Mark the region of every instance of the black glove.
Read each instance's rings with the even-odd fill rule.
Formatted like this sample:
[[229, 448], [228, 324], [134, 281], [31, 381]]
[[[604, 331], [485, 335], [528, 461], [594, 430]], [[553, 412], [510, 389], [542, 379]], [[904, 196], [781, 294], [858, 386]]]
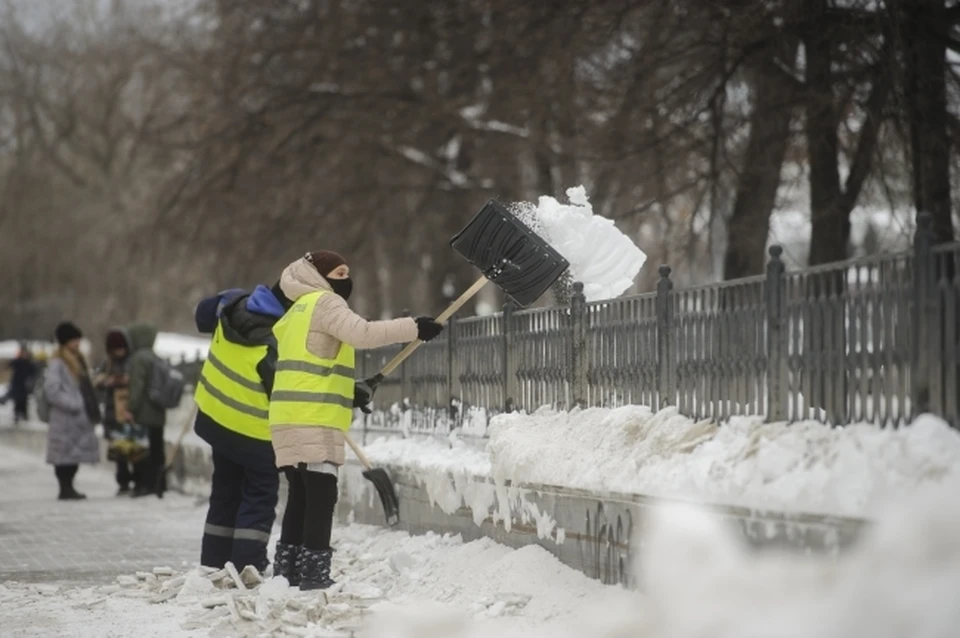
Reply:
[[372, 413], [372, 409], [369, 406], [373, 396], [373, 390], [366, 381], [355, 381], [355, 393], [353, 401], [353, 406], [360, 409], [364, 413], [368, 414]]
[[427, 342], [435, 338], [442, 332], [443, 328], [442, 324], [437, 323], [432, 317], [418, 317], [416, 321], [418, 332], [418, 339], [422, 341]]

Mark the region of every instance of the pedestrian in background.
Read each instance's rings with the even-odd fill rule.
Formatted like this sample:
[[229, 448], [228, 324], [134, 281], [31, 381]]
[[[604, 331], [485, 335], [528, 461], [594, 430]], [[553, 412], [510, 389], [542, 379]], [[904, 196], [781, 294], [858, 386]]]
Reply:
[[0, 405], [4, 404], [12, 398], [14, 406], [14, 421], [15, 425], [28, 419], [29, 397], [33, 389], [33, 385], [37, 374], [37, 365], [33, 362], [30, 352], [25, 344], [21, 344], [16, 358], [9, 362], [8, 366], [11, 372], [9, 386], [6, 395], [0, 398]]
[[59, 500], [79, 500], [87, 497], [74, 488], [74, 479], [80, 463], [97, 463], [99, 459], [99, 449], [94, 430], [101, 417], [96, 394], [86, 362], [80, 350], [82, 332], [71, 322], [63, 322], [56, 327], [55, 336], [59, 347], [47, 366], [43, 381], [43, 389], [49, 409], [47, 448], [46, 461], [54, 466], [59, 486]]
[[166, 461], [164, 431], [166, 420], [166, 408], [158, 404], [150, 397], [149, 390], [154, 367], [159, 359], [154, 350], [157, 333], [156, 327], [148, 324], [133, 324], [126, 329], [131, 351], [128, 367], [129, 386], [128, 401], [128, 409], [134, 424], [146, 429], [149, 448], [149, 457], [144, 473], [142, 484], [134, 488], [133, 497], [139, 497], [154, 494], [161, 498], [166, 488], [164, 470]]
[[143, 486], [143, 474], [148, 449], [143, 445], [144, 434], [141, 427], [135, 424], [128, 407], [129, 391], [129, 379], [127, 373], [127, 365], [130, 354], [130, 342], [125, 330], [121, 328], [113, 328], [107, 333], [105, 343], [106, 359], [93, 376], [95, 387], [100, 391], [103, 402], [104, 437], [109, 442], [108, 459], [116, 464], [115, 476], [118, 486], [118, 495], [130, 494], [131, 490]]

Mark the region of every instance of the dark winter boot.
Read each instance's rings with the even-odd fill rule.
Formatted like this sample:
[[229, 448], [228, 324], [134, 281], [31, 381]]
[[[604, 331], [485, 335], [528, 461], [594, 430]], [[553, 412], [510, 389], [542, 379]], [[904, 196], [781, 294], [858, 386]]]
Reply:
[[58, 498], [60, 500], [78, 500], [87, 499], [86, 495], [76, 491], [71, 483], [66, 483], [68, 484], [61, 483], [60, 492]]
[[282, 576], [287, 579], [291, 586], [297, 586], [300, 582], [300, 578], [297, 568], [297, 561], [302, 547], [278, 541], [276, 547], [273, 572], [274, 576]]
[[299, 587], [301, 591], [326, 589], [335, 584], [330, 575], [331, 571], [332, 552], [330, 549], [324, 550], [313, 550], [303, 547], [298, 554], [297, 569], [300, 580]]

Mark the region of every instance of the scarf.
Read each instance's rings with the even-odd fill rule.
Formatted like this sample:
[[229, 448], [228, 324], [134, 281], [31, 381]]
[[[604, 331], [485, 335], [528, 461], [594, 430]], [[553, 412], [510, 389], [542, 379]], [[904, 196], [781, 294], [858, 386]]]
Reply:
[[77, 380], [83, 401], [86, 415], [92, 424], [100, 423], [102, 417], [96, 393], [89, 375], [88, 367], [82, 354], [60, 346], [57, 352], [57, 356], [63, 360], [73, 377]]

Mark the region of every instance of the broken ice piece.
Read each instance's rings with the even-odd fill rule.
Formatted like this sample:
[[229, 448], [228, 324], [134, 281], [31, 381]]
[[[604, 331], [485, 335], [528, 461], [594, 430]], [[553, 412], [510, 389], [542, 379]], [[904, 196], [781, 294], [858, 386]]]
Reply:
[[226, 562], [225, 568], [231, 579], [236, 587], [241, 590], [246, 590], [247, 588], [236, 569], [232, 562]]
[[58, 593], [60, 589], [60, 587], [56, 585], [48, 584], [39, 584], [33, 587], [35, 592], [44, 595], [52, 595]]
[[325, 594], [329, 594], [330, 595], [334, 594], [339, 593], [344, 589], [345, 583], [342, 581], [338, 581], [325, 590]]
[[[185, 577], [177, 595], [179, 601], [207, 596], [216, 590], [215, 585], [209, 580], [205, 578], [196, 572], [189, 572]], [[166, 582], [174, 582], [172, 580]]]
[[149, 572], [138, 571], [134, 573], [137, 579], [142, 581], [147, 579], [147, 577], [152, 574], [147, 573]]
[[226, 594], [225, 597], [226, 606], [234, 620], [240, 620], [240, 614], [236, 604], [235, 600], [231, 594]]
[[203, 567], [205, 568], [201, 568], [201, 573], [209, 580], [215, 582], [220, 580], [228, 576], [228, 573], [226, 569], [212, 570], [209, 568]]
[[241, 582], [250, 587], [254, 587], [262, 583], [263, 579], [257, 569], [252, 565], [246, 565], [239, 576]]
[[121, 575], [117, 577], [117, 584], [127, 587], [137, 585], [138, 580], [135, 576], [125, 575]]
[[230, 615], [226, 607], [219, 607], [214, 609], [210, 609], [203, 613], [197, 614], [180, 622], [180, 627], [186, 630], [190, 630], [209, 629], [213, 621], [223, 617]]
[[325, 606], [323, 614], [325, 616], [338, 617], [349, 613], [351, 609], [350, 605], [343, 603], [332, 603]]
[[259, 615], [254, 612], [247, 609], [240, 609], [239, 612], [241, 618], [252, 621], [257, 622], [263, 620]]
[[162, 603], [174, 598], [178, 595], [178, 592], [174, 590], [168, 590], [157, 595], [150, 599], [150, 602], [156, 604]]
[[159, 567], [154, 567], [152, 571], [154, 575], [159, 576], [171, 576], [174, 574], [174, 570], [168, 566], [161, 566]]
[[[174, 590], [179, 588], [183, 586], [186, 581], [187, 576], [183, 575], [163, 581], [161, 587], [161, 591]], [[209, 583], [209, 581], [202, 579], [204, 583], [205, 582]]]
[[207, 608], [212, 608], [225, 605], [227, 604], [227, 596], [224, 594], [219, 594], [203, 599], [200, 603], [202, 607]]
[[308, 620], [306, 612], [301, 610], [297, 612], [290, 611], [286, 611], [282, 614], [281, 619], [283, 623], [293, 625], [304, 627], [308, 624]]

